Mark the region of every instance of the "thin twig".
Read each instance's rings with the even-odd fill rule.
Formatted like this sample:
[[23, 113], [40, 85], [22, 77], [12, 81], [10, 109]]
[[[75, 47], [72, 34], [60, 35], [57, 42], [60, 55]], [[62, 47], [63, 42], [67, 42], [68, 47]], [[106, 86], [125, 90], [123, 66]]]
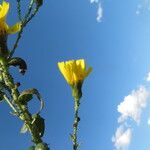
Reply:
[[37, 7], [31, 15], [26, 22], [26, 24], [30, 22], [32, 20], [39, 10], [39, 7]]
[[24, 22], [27, 22], [25, 21], [29, 19], [28, 18], [30, 15], [34, 4], [34, 0], [31, 0], [28, 8], [28, 12], [26, 14], [24, 18]]
[[22, 27], [18, 34], [16, 41], [13, 47], [13, 48], [10, 53], [9, 58], [11, 58], [15, 52], [16, 48], [17, 48], [22, 35], [23, 31], [23, 27]]
[[17, 7], [18, 17], [20, 21], [22, 21], [21, 8], [21, 2], [20, 4], [21, 0], [17, 0]]
[[23, 23], [22, 21], [22, 26], [20, 31], [19, 32], [15, 43], [13, 47], [13, 48], [10, 53], [9, 58], [11, 58], [15, 52], [15, 51], [18, 46], [20, 40], [22, 36], [23, 31], [27, 24], [32, 20], [39, 10], [39, 7], [37, 7], [35, 8], [33, 13], [31, 15], [32, 7], [33, 9], [34, 0], [31, 0], [29, 7], [28, 12], [25, 17]]

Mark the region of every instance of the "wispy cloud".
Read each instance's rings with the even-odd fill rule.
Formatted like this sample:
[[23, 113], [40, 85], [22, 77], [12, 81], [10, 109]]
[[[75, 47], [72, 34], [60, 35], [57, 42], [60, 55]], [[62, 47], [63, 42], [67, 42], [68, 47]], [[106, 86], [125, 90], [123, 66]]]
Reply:
[[115, 135], [112, 137], [112, 141], [114, 142], [114, 146], [115, 146], [117, 150], [119, 150], [123, 149], [128, 148], [128, 147], [131, 142], [132, 135], [132, 131], [131, 128], [129, 128], [125, 129], [124, 125], [121, 125], [121, 126], [117, 128]]
[[98, 0], [90, 0], [91, 3], [98, 3], [100, 1]]
[[96, 4], [98, 8], [97, 9], [97, 15], [96, 20], [99, 22], [103, 21], [102, 20], [103, 14], [103, 10], [102, 5], [100, 0], [90, 0], [91, 5], [92, 4]]
[[150, 72], [149, 72], [146, 79], [149, 83], [150, 81]]
[[118, 112], [122, 114], [121, 115], [118, 120], [119, 124], [120, 123], [124, 121], [129, 118], [130, 118], [137, 122], [138, 124], [140, 121], [142, 110], [144, 108], [147, 106], [147, 100], [150, 93], [149, 90], [148, 90], [143, 86], [141, 86], [137, 91], [133, 90], [129, 95], [124, 98], [123, 102], [121, 102], [118, 106]]
[[148, 125], [150, 125], [150, 117], [147, 122]]
[[137, 4], [136, 13], [138, 15], [143, 14], [150, 10], [150, 0], [140, 0], [138, 6]]
[[[112, 138], [112, 142], [113, 142], [116, 149], [119, 150], [125, 149], [128, 148], [129, 144], [131, 143], [132, 137], [132, 132], [131, 127], [130, 127], [127, 125], [125, 125], [129, 118], [130, 119], [134, 121], [138, 124], [140, 123], [141, 117], [142, 112], [145, 107], [146, 109], [146, 107], [148, 103], [148, 99], [150, 95], [150, 90], [143, 86], [140, 86], [139, 89], [131, 91], [131, 92], [129, 95], [125, 96], [123, 100], [117, 107], [117, 111], [121, 114], [118, 119], [118, 122], [120, 125], [117, 129], [114, 136]], [[149, 118], [148, 124], [150, 124], [150, 120]]]
[[100, 22], [101, 22], [101, 20], [103, 16], [103, 9], [101, 3], [98, 4], [97, 17], [97, 21]]

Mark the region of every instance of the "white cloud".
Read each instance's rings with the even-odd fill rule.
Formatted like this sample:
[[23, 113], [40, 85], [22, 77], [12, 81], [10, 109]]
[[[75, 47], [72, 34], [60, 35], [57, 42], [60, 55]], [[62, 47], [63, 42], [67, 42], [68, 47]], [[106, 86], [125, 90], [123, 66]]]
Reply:
[[146, 79], [149, 83], [150, 81], [150, 71], [147, 76], [147, 79]]
[[101, 22], [101, 20], [103, 16], [103, 9], [101, 3], [99, 3], [97, 13], [97, 21], [100, 22]]
[[139, 9], [138, 11], [137, 9], [136, 14], [139, 15], [140, 13]]
[[146, 13], [147, 12], [150, 10], [150, 0], [140, 0], [138, 5], [137, 6], [136, 13], [137, 15]]
[[133, 90], [130, 95], [126, 96], [123, 101], [124, 102], [121, 102], [118, 106], [118, 112], [122, 113], [121, 114], [121, 115], [118, 120], [119, 123], [123, 122], [127, 119], [130, 118], [137, 122], [138, 124], [140, 121], [142, 110], [144, 108], [147, 106], [147, 102], [150, 92], [143, 86], [141, 86], [137, 91]]
[[98, 8], [97, 11], [97, 15], [96, 20], [99, 22], [101, 22], [101, 20], [103, 16], [103, 10], [100, 0], [90, 0], [90, 3], [94, 4], [95, 3], [96, 4]]
[[[132, 137], [132, 132], [131, 128], [132, 126], [130, 123], [128, 126], [128, 121], [129, 119], [134, 120], [137, 124], [138, 125], [140, 123], [141, 117], [142, 112], [145, 107], [146, 109], [146, 107], [148, 103], [148, 99], [150, 95], [150, 90], [144, 86], [140, 86], [139, 89], [135, 90], [132, 91], [129, 95], [125, 96], [123, 100], [117, 107], [117, 109], [120, 114], [119, 119], [118, 117], [118, 122], [120, 125], [117, 129], [114, 136], [112, 138], [112, 142], [113, 142], [116, 149], [119, 150], [123, 150], [128, 149], [129, 144], [130, 145]], [[146, 80], [149, 81], [150, 81], [150, 72], [149, 72], [147, 77]], [[150, 117], [147, 122], [148, 125], [150, 125]]]
[[112, 142], [113, 142], [116, 149], [119, 150], [123, 149], [128, 148], [129, 145], [131, 141], [132, 136], [132, 132], [131, 128], [124, 129], [126, 128], [122, 125], [118, 128], [117, 129], [115, 134], [112, 138]]
[[150, 125], [150, 117], [147, 122], [148, 125]]
[[98, 3], [100, 1], [98, 0], [90, 0], [91, 3]]

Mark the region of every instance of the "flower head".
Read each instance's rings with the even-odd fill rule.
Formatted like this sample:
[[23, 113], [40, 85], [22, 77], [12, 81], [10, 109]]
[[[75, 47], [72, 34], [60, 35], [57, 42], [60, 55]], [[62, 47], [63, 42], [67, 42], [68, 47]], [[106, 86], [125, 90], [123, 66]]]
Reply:
[[86, 66], [85, 60], [84, 59], [81, 59], [77, 60], [71, 60], [64, 62], [59, 62], [58, 65], [60, 72], [61, 72], [68, 83], [68, 84], [72, 85], [77, 84], [80, 82], [81, 84], [84, 80], [89, 74], [92, 70], [92, 68], [91, 67], [87, 69]]
[[78, 101], [82, 96], [82, 84], [84, 80], [89, 74], [92, 70], [92, 68], [91, 67], [87, 69], [86, 66], [85, 60], [84, 59], [80, 59], [78, 60], [71, 60], [64, 62], [59, 62], [58, 65], [60, 71], [63, 75], [66, 80], [71, 87], [72, 89], [72, 94], [75, 99], [76, 100]]
[[9, 10], [9, 3], [5, 1], [4, 0], [0, 6], [0, 36], [3, 35], [13, 34], [19, 31], [20, 31], [21, 27], [21, 23], [17, 23], [11, 27], [10, 28], [6, 22], [6, 18]]

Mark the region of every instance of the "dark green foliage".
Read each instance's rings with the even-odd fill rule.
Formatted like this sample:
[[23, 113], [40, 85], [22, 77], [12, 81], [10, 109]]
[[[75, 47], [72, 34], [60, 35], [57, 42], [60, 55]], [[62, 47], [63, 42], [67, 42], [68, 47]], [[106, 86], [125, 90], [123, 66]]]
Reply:
[[8, 63], [9, 66], [15, 66], [13, 67], [19, 66], [19, 72], [23, 75], [24, 75], [27, 69], [27, 65], [25, 61], [21, 58], [17, 57], [14, 57], [10, 59]]
[[40, 143], [36, 145], [35, 150], [51, 150], [47, 147], [49, 146], [45, 143]]
[[35, 146], [31, 146], [28, 150], [35, 150]]
[[33, 120], [32, 127], [33, 131], [37, 133], [37, 135], [38, 133], [41, 138], [44, 134], [45, 128], [45, 120], [38, 114], [36, 114], [32, 116]]
[[36, 0], [37, 7], [39, 7], [43, 5], [43, 0]]

